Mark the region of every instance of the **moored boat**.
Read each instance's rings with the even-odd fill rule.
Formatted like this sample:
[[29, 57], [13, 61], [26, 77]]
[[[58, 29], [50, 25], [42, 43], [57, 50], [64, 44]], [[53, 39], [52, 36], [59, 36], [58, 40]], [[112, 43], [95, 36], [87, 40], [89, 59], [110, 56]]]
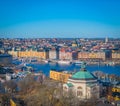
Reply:
[[84, 63], [81, 61], [74, 61], [75, 66], [76, 65], [80, 65]]
[[72, 62], [65, 60], [60, 60], [59, 59], [58, 64], [70, 64]]

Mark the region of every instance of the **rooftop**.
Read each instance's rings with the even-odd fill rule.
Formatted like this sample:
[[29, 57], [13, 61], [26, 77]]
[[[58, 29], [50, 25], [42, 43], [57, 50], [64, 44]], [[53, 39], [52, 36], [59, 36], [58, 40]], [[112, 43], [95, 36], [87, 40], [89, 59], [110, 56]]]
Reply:
[[76, 74], [73, 74], [71, 78], [73, 79], [82, 80], [96, 79], [96, 78], [93, 74], [86, 70], [86, 63], [82, 62], [84, 63], [81, 65], [81, 67], [80, 71], [75, 73]]
[[83, 80], [93, 79], [96, 79], [96, 77], [91, 73], [87, 71], [80, 71], [78, 72], [71, 76], [73, 77], [70, 78], [74, 79]]

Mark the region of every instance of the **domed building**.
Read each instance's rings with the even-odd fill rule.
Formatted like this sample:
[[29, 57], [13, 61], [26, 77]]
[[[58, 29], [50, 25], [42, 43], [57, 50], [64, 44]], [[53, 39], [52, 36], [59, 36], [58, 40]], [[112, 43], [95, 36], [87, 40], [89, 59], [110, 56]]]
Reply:
[[93, 74], [86, 70], [85, 65], [82, 65], [81, 68], [81, 70], [72, 75], [68, 80], [67, 83], [63, 85], [63, 90], [65, 94], [65, 92], [69, 93], [69, 91], [71, 91], [75, 94], [74, 95], [81, 99], [87, 99], [94, 98], [98, 99], [100, 94], [100, 86], [97, 79]]

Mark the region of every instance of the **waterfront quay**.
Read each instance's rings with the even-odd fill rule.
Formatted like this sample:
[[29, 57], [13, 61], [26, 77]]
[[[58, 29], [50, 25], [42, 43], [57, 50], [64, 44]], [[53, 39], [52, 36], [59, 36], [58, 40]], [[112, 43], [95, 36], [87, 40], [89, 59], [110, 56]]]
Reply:
[[83, 61], [89, 61], [89, 63], [93, 63], [98, 62], [109, 64], [119, 64], [120, 60], [120, 40], [118, 39], [109, 38], [105, 39], [106, 38], [96, 39], [91, 39], [83, 38], [85, 39], [80, 38], [72, 39], [67, 38], [61, 39], [57, 38], [49, 39], [51, 38], [45, 39], [40, 38], [32, 39], [2, 39], [1, 37], [0, 42], [1, 42], [0, 51], [2, 53], [7, 53], [17, 58], [31, 58], [39, 60], [37, 61], [44, 60], [65, 60], [72, 61], [76, 60]]

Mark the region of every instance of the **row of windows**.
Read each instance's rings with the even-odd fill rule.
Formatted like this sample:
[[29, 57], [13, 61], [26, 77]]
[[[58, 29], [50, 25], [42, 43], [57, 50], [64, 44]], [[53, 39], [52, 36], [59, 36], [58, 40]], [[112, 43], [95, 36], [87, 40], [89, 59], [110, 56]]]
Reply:
[[[77, 88], [77, 89], [82, 90], [82, 87], [80, 86], [78, 87]], [[66, 86], [65, 89], [67, 89]]]
[[[83, 95], [83, 91], [78, 89], [77, 92], [77, 96], [82, 96]], [[66, 92], [68, 88], [65, 86], [64, 89]]]

